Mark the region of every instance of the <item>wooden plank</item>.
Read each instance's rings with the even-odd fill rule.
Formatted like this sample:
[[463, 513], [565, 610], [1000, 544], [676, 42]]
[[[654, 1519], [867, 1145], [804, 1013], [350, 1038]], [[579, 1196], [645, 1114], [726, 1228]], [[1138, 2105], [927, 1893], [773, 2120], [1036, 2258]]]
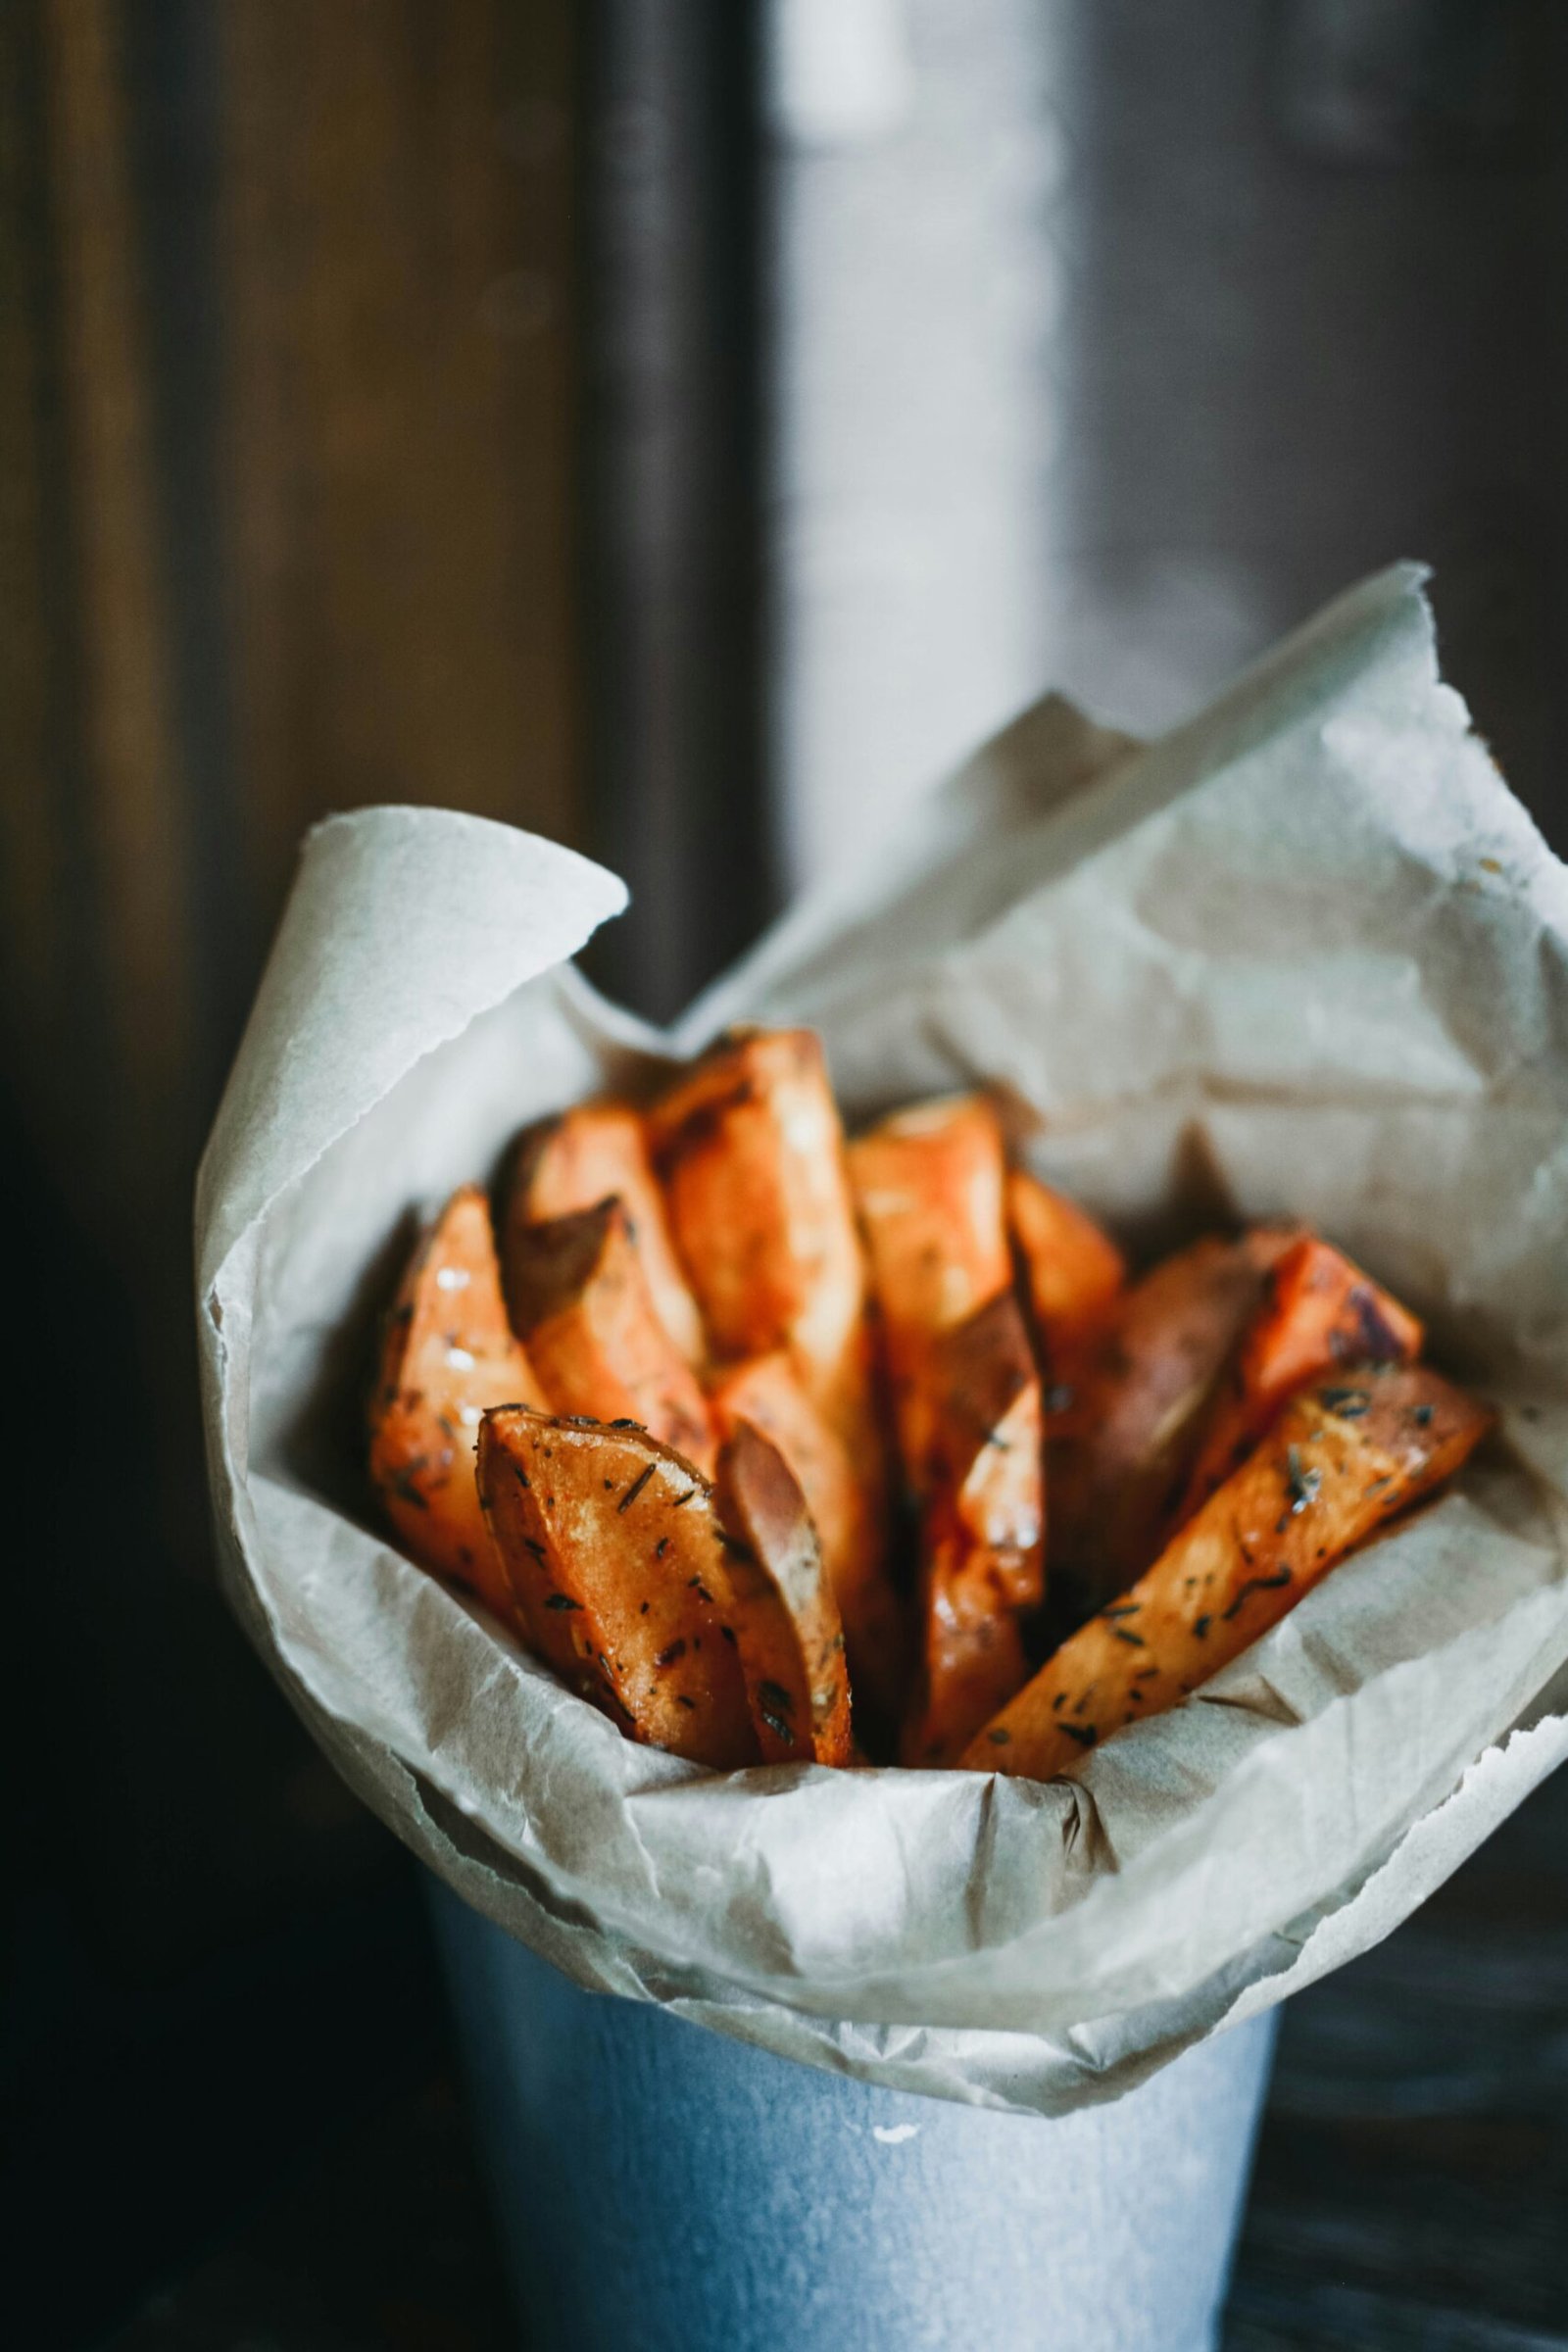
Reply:
[[63, 335], [61, 377], [73, 496], [91, 880], [102, 936], [113, 1069], [103, 1074], [122, 1100], [126, 1178], [151, 1175], [158, 1133], [179, 1103], [189, 1059], [191, 987], [183, 812], [169, 695], [165, 584], [159, 552], [123, 88], [120, 76], [112, 0], [49, 0], [44, 12], [46, 103]]
[[258, 894], [276, 903], [303, 828], [325, 809], [394, 799], [458, 806], [571, 839], [579, 831], [571, 568], [569, 11], [560, 3], [515, 12], [495, 0], [452, 0], [437, 11], [393, 0], [233, 0], [224, 12], [221, 243], [228, 321], [227, 449], [242, 792]]

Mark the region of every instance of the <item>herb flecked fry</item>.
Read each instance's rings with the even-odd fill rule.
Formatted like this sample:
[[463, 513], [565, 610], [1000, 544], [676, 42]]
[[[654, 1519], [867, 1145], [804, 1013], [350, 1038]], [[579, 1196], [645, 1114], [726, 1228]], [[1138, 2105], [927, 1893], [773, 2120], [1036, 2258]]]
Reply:
[[629, 1417], [710, 1476], [716, 1448], [707, 1404], [691, 1365], [676, 1348], [656, 1308], [642, 1256], [622, 1201], [612, 1198], [587, 1209], [540, 1224], [510, 1226], [506, 1239], [504, 1273], [508, 1306], [554, 1410], [609, 1422]]
[[1046, 1780], [1071, 1770], [1096, 1743], [1177, 1703], [1251, 1644], [1381, 1524], [1426, 1495], [1459, 1467], [1490, 1425], [1490, 1414], [1427, 1367], [1363, 1364], [1298, 1392], [1252, 1455], [1179, 1533], [1145, 1577], [1070, 1638], [964, 1752], [961, 1767]]
[[755, 1763], [760, 1755], [735, 1643], [725, 1548], [708, 1488], [684, 1458], [637, 1428], [613, 1427], [513, 1409], [488, 1414], [480, 1430], [478, 1487], [498, 1549], [541, 1635], [546, 1659], [570, 1688], [602, 1708], [629, 1737], [722, 1770]]
[[1385, 1362], [1417, 1357], [1425, 1336], [1419, 1320], [1334, 1247], [1311, 1234], [1302, 1234], [1287, 1248], [1267, 1274], [1264, 1298], [1238, 1350], [1215, 1404], [1174, 1526], [1181, 1524], [1239, 1467], [1285, 1400], [1304, 1383], [1346, 1361]]
[[1157, 1554], [1225, 1371], [1262, 1299], [1268, 1263], [1292, 1237], [1261, 1232], [1237, 1242], [1208, 1236], [1166, 1259], [1122, 1294], [1103, 1323], [1053, 1369], [1054, 1387], [1048, 1398], [1048, 1470], [1052, 1501], [1051, 1575], [1082, 1615], [1118, 1593]]
[[841, 1618], [803, 1492], [780, 1450], [758, 1428], [742, 1419], [733, 1429], [719, 1455], [715, 1498], [723, 1528], [731, 1596], [727, 1622], [732, 1625], [763, 1762], [814, 1762], [842, 1768], [853, 1757], [850, 1686]]
[[805, 1497], [842, 1619], [857, 1698], [865, 1693], [886, 1718], [896, 1717], [903, 1686], [906, 1629], [888, 1575], [881, 1521], [847, 1445], [807, 1395], [787, 1353], [777, 1350], [720, 1370], [710, 1381], [708, 1402], [721, 1440], [747, 1421], [776, 1446]]
[[541, 1391], [525, 1352], [513, 1334], [505, 1309], [488, 1204], [481, 1189], [469, 1185], [454, 1195], [416, 1249], [386, 1329], [379, 1379], [371, 1403], [370, 1471], [389, 1516], [412, 1554], [422, 1564], [470, 1587], [503, 1619], [515, 1618], [514, 1596], [484, 1524], [474, 1482], [474, 1458], [482, 1410], [501, 1402], [542, 1403]]
[[612, 1098], [577, 1105], [528, 1128], [514, 1147], [502, 1224], [502, 1254], [506, 1258], [513, 1231], [589, 1208], [612, 1196], [622, 1202], [657, 1310], [673, 1344], [691, 1364], [703, 1361], [707, 1345], [697, 1305], [679, 1266], [650, 1158], [643, 1118], [631, 1105]]

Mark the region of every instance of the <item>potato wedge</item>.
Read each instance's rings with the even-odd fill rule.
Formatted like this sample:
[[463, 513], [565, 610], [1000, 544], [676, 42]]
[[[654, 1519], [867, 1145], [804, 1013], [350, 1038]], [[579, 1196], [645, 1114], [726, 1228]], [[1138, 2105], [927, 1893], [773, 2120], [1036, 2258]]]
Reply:
[[1046, 1512], [1043, 1411], [1040, 1379], [1020, 1306], [1012, 1292], [1004, 1292], [939, 1340], [934, 1360], [937, 1377], [937, 1418], [932, 1456], [939, 1490], [954, 1500], [960, 1526], [994, 1558], [997, 1583], [1012, 1607], [1037, 1606], [1042, 1596]]
[[1393, 1515], [1428, 1494], [1458, 1468], [1491, 1423], [1488, 1412], [1425, 1366], [1381, 1364], [1347, 1368], [1297, 1393], [1250, 1458], [1178, 1534], [1143, 1579], [1072, 1636], [964, 1751], [962, 1767], [1046, 1779], [1073, 1768], [1096, 1743], [1179, 1702], [1283, 1617], [1336, 1564]]
[[889, 1117], [849, 1146], [849, 1171], [867, 1250], [904, 1466], [915, 1494], [928, 1493], [937, 1402], [933, 1390], [932, 1355], [938, 1338], [1011, 1285], [1012, 1271], [1004, 1213], [1004, 1160], [1002, 1133], [995, 1112], [983, 1097], [971, 1095], [922, 1103]]
[[1263, 1301], [1243, 1340], [1214, 1407], [1173, 1527], [1192, 1515], [1245, 1459], [1286, 1399], [1306, 1382], [1344, 1362], [1411, 1360], [1420, 1353], [1425, 1335], [1420, 1321], [1333, 1246], [1310, 1234], [1302, 1234], [1289, 1246], [1267, 1273]]
[[1027, 1668], [1017, 1627], [1017, 1612], [1036, 1605], [1042, 1597], [1045, 1502], [1041, 1387], [1020, 1305], [1007, 1290], [937, 1341], [932, 1367], [936, 1421], [930, 1455], [932, 1482], [921, 1524], [921, 1676], [900, 1747], [909, 1765], [951, 1764], [989, 1716], [1026, 1680]]
[[690, 1364], [702, 1363], [708, 1348], [697, 1304], [678, 1263], [660, 1189], [653, 1171], [642, 1115], [627, 1102], [607, 1099], [578, 1104], [526, 1130], [513, 1151], [502, 1228], [502, 1256], [507, 1260], [514, 1229], [563, 1217], [615, 1196], [623, 1204], [658, 1313], [675, 1347]]
[[482, 1411], [497, 1402], [541, 1403], [544, 1398], [525, 1353], [512, 1332], [504, 1304], [489, 1208], [483, 1190], [470, 1185], [457, 1192], [419, 1240], [386, 1327], [378, 1382], [371, 1403], [370, 1471], [389, 1516], [409, 1550], [422, 1564], [472, 1588], [500, 1617], [516, 1619], [514, 1595], [486, 1530], [475, 1486], [474, 1459]]
[[503, 1409], [485, 1416], [479, 1440], [478, 1487], [497, 1547], [546, 1642], [546, 1657], [567, 1686], [602, 1708], [629, 1736], [721, 1770], [756, 1762], [760, 1752], [736, 1647], [725, 1548], [707, 1487], [683, 1457], [637, 1428], [615, 1428], [522, 1410]]
[[692, 1366], [676, 1348], [655, 1306], [644, 1259], [622, 1201], [612, 1198], [584, 1210], [537, 1224], [513, 1224], [507, 1229], [504, 1279], [508, 1307], [554, 1411], [608, 1422], [630, 1418], [710, 1477], [717, 1448], [707, 1404]]
[[786, 1351], [778, 1350], [715, 1372], [710, 1383], [709, 1405], [721, 1440], [749, 1422], [776, 1446], [803, 1493], [843, 1622], [854, 1688], [891, 1722], [896, 1718], [902, 1695], [906, 1644], [904, 1620], [888, 1575], [883, 1532], [871, 1498], [845, 1443], [808, 1397]]
[[1016, 1613], [1001, 1603], [989, 1561], [959, 1522], [952, 1502], [944, 1496], [928, 1506], [922, 1533], [922, 1606], [920, 1677], [917, 1695], [903, 1731], [899, 1760], [908, 1768], [944, 1768], [956, 1763], [977, 1732], [1027, 1682], [1028, 1668]]
[[1103, 1318], [1125, 1286], [1126, 1266], [1121, 1250], [1086, 1211], [1022, 1169], [1012, 1168], [1007, 1172], [1005, 1200], [1008, 1230], [1036, 1334], [1049, 1361], [1073, 1348]]
[[720, 1523], [730, 1540], [725, 1553], [732, 1594], [727, 1623], [733, 1628], [755, 1727], [764, 1763], [813, 1761], [842, 1768], [852, 1758], [851, 1702], [842, 1622], [803, 1490], [779, 1448], [755, 1425], [740, 1419], [729, 1434], [719, 1455], [715, 1496]]
[[649, 1112], [649, 1133], [677, 1249], [718, 1355], [738, 1358], [787, 1348], [809, 1396], [852, 1447], [874, 1494], [881, 1437], [871, 1390], [865, 1270], [845, 1170], [842, 1127], [828, 1083], [820, 1042], [812, 1032], [753, 1030], [730, 1035], [702, 1057]]
[[1261, 1304], [1270, 1258], [1289, 1244], [1280, 1234], [1233, 1242], [1210, 1236], [1168, 1258], [1124, 1293], [1105, 1323], [1054, 1368], [1056, 1386], [1048, 1397], [1048, 1472], [1052, 1509], [1050, 1576], [1069, 1616], [1085, 1616], [1125, 1588], [1155, 1557], [1187, 1479], [1206, 1416], [1241, 1339]]

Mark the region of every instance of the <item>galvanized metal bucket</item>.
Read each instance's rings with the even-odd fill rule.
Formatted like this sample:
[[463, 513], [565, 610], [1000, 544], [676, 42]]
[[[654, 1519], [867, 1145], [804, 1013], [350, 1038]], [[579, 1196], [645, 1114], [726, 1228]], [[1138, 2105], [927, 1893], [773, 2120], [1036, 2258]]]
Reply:
[[1214, 2342], [1273, 2044], [1274, 2012], [1193, 2049], [1119, 2101], [1046, 2122], [913, 2095], [797, 2065], [692, 2025], [651, 2004], [586, 1993], [438, 1886], [433, 1907], [475, 2116], [527, 2344], [541, 2352], [951, 2352], [984, 2344], [995, 2352], [1202, 2352]]

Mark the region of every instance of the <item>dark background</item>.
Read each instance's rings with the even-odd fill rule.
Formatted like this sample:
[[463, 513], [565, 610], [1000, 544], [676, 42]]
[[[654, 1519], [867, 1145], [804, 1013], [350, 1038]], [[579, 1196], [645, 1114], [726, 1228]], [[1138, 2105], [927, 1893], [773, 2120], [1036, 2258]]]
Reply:
[[[646, 1011], [670, 1012], [808, 875], [890, 824], [907, 794], [1047, 682], [1134, 726], [1163, 724], [1352, 576], [1405, 553], [1434, 560], [1446, 666], [1549, 838], [1567, 844], [1563, 458], [1568, 402], [1568, 27], [1549, 0], [1208, 0], [1200, 10], [1092, 0], [12, 0], [0, 13], [0, 1146], [18, 1239], [3, 1981], [9, 2294], [26, 2344], [493, 2345], [505, 2339], [498, 2282], [412, 1869], [334, 1781], [231, 1627], [213, 1585], [195, 1396], [187, 1240], [192, 1174], [306, 824], [329, 809], [399, 798], [477, 809], [588, 847], [632, 881], [635, 909], [595, 950], [596, 977]], [[1559, 1802], [1547, 1791], [1387, 1951], [1293, 2006], [1231, 2325], [1234, 2345], [1568, 2344], [1563, 2258], [1568, 1927]]]

